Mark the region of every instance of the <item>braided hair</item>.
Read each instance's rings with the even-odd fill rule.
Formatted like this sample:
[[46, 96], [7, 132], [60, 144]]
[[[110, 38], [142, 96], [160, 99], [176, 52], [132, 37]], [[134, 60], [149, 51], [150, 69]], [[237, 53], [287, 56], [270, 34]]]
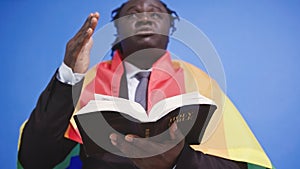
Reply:
[[[167, 11], [167, 12], [171, 17], [171, 34], [175, 32], [176, 30], [175, 24], [175, 20], [179, 20], [179, 16], [178, 15], [175, 11], [170, 9], [164, 2], [160, 1], [160, 3], [164, 6]], [[115, 9], [111, 12], [111, 16], [112, 20], [110, 21], [114, 21], [120, 18], [120, 13], [122, 9], [128, 2], [129, 1], [125, 2], [119, 7]], [[112, 45], [112, 51], [111, 55], [113, 55], [114, 51], [119, 50], [122, 52], [121, 44], [120, 43], [118, 38], [117, 36], [113, 44]]]

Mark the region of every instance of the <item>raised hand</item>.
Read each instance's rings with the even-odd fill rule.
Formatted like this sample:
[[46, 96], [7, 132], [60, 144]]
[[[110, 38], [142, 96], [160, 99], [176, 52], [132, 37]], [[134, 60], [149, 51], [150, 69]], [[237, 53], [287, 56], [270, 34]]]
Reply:
[[83, 25], [73, 38], [67, 43], [66, 48], [64, 59], [64, 63], [71, 68], [74, 73], [85, 73], [88, 69], [90, 61], [90, 52], [92, 47], [93, 41], [92, 36], [98, 23], [99, 18], [99, 14], [100, 13], [96, 12], [90, 14]]
[[150, 139], [140, 138], [134, 135], [126, 135], [124, 138], [116, 134], [110, 134], [111, 143], [119, 149], [119, 150], [130, 158], [138, 168], [143, 169], [171, 169], [173, 168], [180, 153], [183, 148], [184, 144], [184, 137], [178, 129], [177, 131], [177, 127], [176, 123], [172, 123], [174, 124], [170, 127], [170, 140], [166, 140], [162, 142], [157, 142]]

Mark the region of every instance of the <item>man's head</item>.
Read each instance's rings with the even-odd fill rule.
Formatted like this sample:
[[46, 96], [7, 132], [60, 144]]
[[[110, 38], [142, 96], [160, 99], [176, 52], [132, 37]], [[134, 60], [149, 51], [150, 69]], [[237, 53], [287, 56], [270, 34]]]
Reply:
[[122, 57], [126, 57], [131, 54], [140, 50], [152, 48], [161, 49], [166, 50], [169, 40], [168, 36], [171, 28], [172, 33], [175, 29], [174, 24], [174, 20], [178, 18], [177, 13], [169, 9], [166, 4], [158, 0], [129, 0], [116, 9], [112, 12], [112, 16], [116, 26], [117, 30], [117, 37], [116, 42], [121, 41], [115, 44], [114, 45], [112, 50], [120, 50], [124, 56]]

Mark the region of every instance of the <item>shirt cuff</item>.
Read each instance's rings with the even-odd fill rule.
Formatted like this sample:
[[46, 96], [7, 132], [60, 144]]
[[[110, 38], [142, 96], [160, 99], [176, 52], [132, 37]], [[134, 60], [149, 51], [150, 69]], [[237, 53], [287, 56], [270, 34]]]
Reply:
[[74, 85], [79, 82], [84, 78], [85, 74], [77, 73], [73, 73], [72, 69], [69, 67], [63, 62], [62, 62], [61, 66], [60, 66], [56, 75], [56, 77], [60, 82], [71, 85]]

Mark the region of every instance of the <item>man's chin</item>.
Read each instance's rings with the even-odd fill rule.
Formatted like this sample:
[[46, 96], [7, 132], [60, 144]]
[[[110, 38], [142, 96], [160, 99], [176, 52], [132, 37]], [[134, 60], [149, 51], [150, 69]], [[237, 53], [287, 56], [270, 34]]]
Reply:
[[168, 42], [168, 38], [169, 37], [156, 34], [152, 34], [154, 35], [138, 35], [132, 36], [123, 41], [122, 43], [124, 47], [130, 48], [130, 51], [134, 51], [139, 50], [151, 48], [166, 49]]

